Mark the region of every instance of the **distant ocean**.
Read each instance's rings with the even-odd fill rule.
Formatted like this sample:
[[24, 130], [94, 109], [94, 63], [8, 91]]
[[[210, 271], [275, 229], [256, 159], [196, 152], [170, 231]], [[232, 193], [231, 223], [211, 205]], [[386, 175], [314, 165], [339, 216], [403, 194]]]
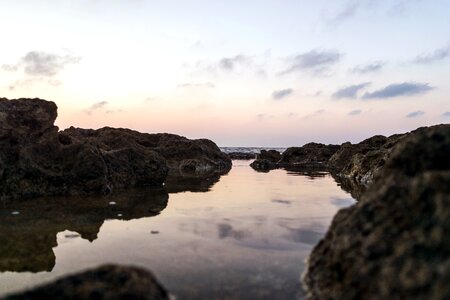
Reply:
[[261, 150], [276, 150], [280, 152], [281, 153], [282, 153], [288, 148], [269, 147], [220, 147], [221, 151], [225, 152], [226, 153], [238, 152], [247, 153], [256, 153], [256, 154], [260, 153]]

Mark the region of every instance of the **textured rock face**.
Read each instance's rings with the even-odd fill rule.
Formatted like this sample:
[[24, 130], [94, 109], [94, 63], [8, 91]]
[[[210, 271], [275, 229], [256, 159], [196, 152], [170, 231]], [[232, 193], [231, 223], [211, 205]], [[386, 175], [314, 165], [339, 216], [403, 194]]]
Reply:
[[139, 151], [155, 153], [164, 158], [169, 170], [169, 176], [197, 176], [201, 177], [208, 176], [212, 174], [223, 174], [227, 172], [231, 169], [231, 159], [217, 147], [215, 143], [206, 139], [191, 140], [177, 135], [169, 134], [148, 134], [126, 129], [105, 127], [97, 130], [75, 128], [72, 127], [61, 132], [70, 138], [81, 140], [99, 147], [113, 153], [125, 147]]
[[17, 198], [27, 198], [48, 195], [77, 195], [97, 193], [108, 193], [115, 189], [146, 185], [161, 186], [169, 173], [174, 176], [207, 176], [218, 173], [222, 174], [228, 172], [231, 167], [231, 160], [212, 142], [206, 139], [190, 140], [176, 135], [166, 134], [145, 134], [125, 129], [104, 128], [97, 130], [89, 130], [72, 128], [59, 132], [57, 127], [53, 125], [57, 115], [57, 107], [53, 102], [37, 99], [22, 99], [12, 100], [0, 99], [0, 199]]
[[375, 136], [365, 140], [358, 144], [354, 145], [347, 143], [343, 144], [339, 150], [329, 159], [329, 167], [333, 175], [344, 190], [350, 191], [355, 198], [359, 199], [378, 173], [382, 170], [392, 151], [395, 145], [409, 134], [398, 134], [387, 138], [383, 136]]
[[450, 214], [450, 124], [417, 129], [403, 139], [395, 146], [382, 171], [377, 174], [374, 181], [357, 204], [349, 208], [341, 210], [335, 217], [330, 228], [325, 237], [315, 248], [310, 256], [308, 269], [304, 281], [309, 290], [310, 299], [450, 299], [450, 293]]
[[111, 265], [108, 265], [63, 278], [57, 281], [21, 294], [13, 295], [4, 299], [85, 299], [147, 299], [151, 300], [169, 299], [168, 293], [155, 278], [151, 273], [141, 268]]
[[124, 146], [119, 149], [105, 149], [96, 144], [68, 136], [60, 132], [53, 124], [57, 114], [57, 108], [54, 103], [38, 99], [29, 99], [7, 100], [1, 99], [0, 104], [0, 131], [0, 198], [23, 198], [47, 195], [69, 195], [99, 193], [107, 193], [116, 188], [120, 188], [144, 185], [161, 185], [165, 180], [167, 173], [167, 168], [163, 157], [152, 151]]
[[260, 152], [257, 156], [256, 160], [249, 165], [254, 169], [254, 170], [262, 172], [267, 172], [273, 169], [277, 168], [277, 164], [280, 159], [281, 159], [281, 155], [278, 151], [274, 150], [261, 150]]
[[281, 158], [279, 162], [280, 165], [293, 165], [298, 164], [302, 165], [311, 164], [321, 163], [326, 165], [331, 156], [338, 150], [340, 146], [336, 145], [327, 145], [316, 143], [310, 143], [300, 147], [293, 147], [289, 148], [283, 153]]

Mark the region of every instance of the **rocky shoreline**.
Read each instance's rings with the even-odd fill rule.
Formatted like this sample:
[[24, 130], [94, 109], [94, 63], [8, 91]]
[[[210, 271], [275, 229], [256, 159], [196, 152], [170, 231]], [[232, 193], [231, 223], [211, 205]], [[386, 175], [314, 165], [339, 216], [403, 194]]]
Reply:
[[[310, 143], [300, 147], [292, 147], [281, 153], [274, 150], [263, 150], [251, 164], [256, 171], [266, 172], [278, 168], [306, 172], [329, 171], [342, 188], [350, 192], [359, 202], [338, 212], [325, 236], [312, 251], [302, 281], [311, 299], [450, 299], [450, 169], [450, 125], [436, 125], [389, 137], [375, 136], [356, 144], [329, 145]], [[172, 134], [146, 134], [126, 129], [104, 128], [96, 130], [72, 128], [61, 131], [53, 125], [57, 115], [55, 103], [37, 99], [24, 99], [12, 100], [0, 99], [0, 199], [30, 198], [39, 196], [103, 194], [134, 186], [161, 186], [166, 183], [167, 189], [176, 192], [186, 190], [207, 190], [220, 176], [231, 169], [231, 158], [244, 159], [240, 154], [226, 155], [209, 139], [191, 140]], [[152, 299], [166, 299], [168, 295], [151, 274], [126, 268], [109, 266], [105, 268], [62, 279], [51, 285], [13, 297], [31, 299], [45, 295], [44, 291], [59, 293], [67, 289], [67, 296], [84, 295], [88, 298], [97, 290], [91, 286], [101, 286], [100, 295], [120, 296], [129, 293], [140, 297], [144, 293]], [[50, 240], [43, 244], [42, 259], [36, 262], [37, 270], [52, 268], [53, 258], [48, 255], [54, 241], [54, 230]], [[115, 282], [124, 278], [143, 279], [147, 289], [143, 289], [141, 283], [128, 285], [114, 294], [109, 294], [108, 280]], [[164, 209], [167, 202], [167, 191], [163, 190], [155, 201], [154, 214]], [[103, 219], [97, 219], [93, 213], [92, 225], [84, 236], [94, 237]], [[1, 267], [6, 270], [20, 270], [23, 266], [9, 264]], [[77, 227], [77, 213], [72, 213], [74, 217], [66, 222]], [[130, 207], [128, 219], [142, 213]], [[12, 261], [23, 254], [8, 253]], [[96, 207], [92, 202], [86, 209], [90, 211]], [[54, 228], [67, 221], [59, 220]], [[79, 287], [73, 288], [74, 279]], [[83, 215], [92, 215], [84, 211]]]
[[57, 116], [57, 108], [55, 103], [39, 99], [22, 99], [10, 100], [0, 97], [0, 199], [14, 199], [33, 198], [41, 196], [107, 194], [114, 190], [140, 186], [161, 186], [169, 176], [187, 178], [206, 178], [227, 173], [231, 168], [231, 159], [217, 147], [215, 143], [206, 139], [192, 140], [172, 134], [148, 134], [126, 129], [104, 127], [97, 130], [76, 128], [72, 127], [60, 132], [54, 124]]

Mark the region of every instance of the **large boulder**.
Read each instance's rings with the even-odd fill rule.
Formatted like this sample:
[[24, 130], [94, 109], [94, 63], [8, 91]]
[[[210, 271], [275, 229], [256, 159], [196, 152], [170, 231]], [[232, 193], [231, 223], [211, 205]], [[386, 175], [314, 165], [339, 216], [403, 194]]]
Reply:
[[164, 288], [151, 273], [141, 268], [124, 266], [110, 265], [106, 265], [93, 269], [65, 277], [54, 282], [31, 290], [4, 298], [9, 300], [18, 299], [74, 299], [85, 300], [96, 299], [136, 299], [161, 300], [170, 298], [168, 293]]
[[310, 299], [450, 299], [450, 220], [450, 125], [441, 125], [428, 128], [421, 128], [413, 132], [397, 143], [381, 171], [375, 175], [375, 180], [354, 206], [339, 211], [335, 217], [328, 232], [311, 253], [304, 282], [309, 292]]
[[126, 129], [104, 128], [98, 130], [71, 128], [59, 132], [54, 124], [57, 114], [57, 107], [53, 102], [37, 99], [26, 99], [8, 100], [1, 97], [0, 102], [0, 199], [19, 198], [28, 198], [46, 195], [78, 195], [100, 193], [109, 193], [113, 190], [138, 186], [161, 186], [169, 173], [174, 176], [192, 176], [207, 177], [228, 172], [231, 167], [231, 159], [211, 141], [205, 139], [193, 140], [171, 134], [146, 134]]
[[223, 153], [215, 143], [207, 139], [203, 139], [191, 140], [181, 136], [166, 133], [158, 134], [152, 134], [142, 133], [128, 129], [107, 127], [96, 130], [71, 127], [61, 132], [68, 137], [83, 141], [105, 150], [114, 152], [123, 148], [134, 149], [138, 149], [139, 151], [156, 153], [163, 157], [169, 169], [169, 176], [190, 176], [205, 177], [214, 174], [223, 174], [228, 172], [231, 168], [232, 163], [227, 154]]

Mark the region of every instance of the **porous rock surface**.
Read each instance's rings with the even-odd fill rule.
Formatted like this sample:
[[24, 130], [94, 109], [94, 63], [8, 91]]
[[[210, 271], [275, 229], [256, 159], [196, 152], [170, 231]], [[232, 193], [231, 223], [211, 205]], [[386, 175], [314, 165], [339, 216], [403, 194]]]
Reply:
[[310, 299], [450, 299], [450, 220], [450, 125], [439, 125], [414, 131], [397, 143], [381, 171], [376, 174], [374, 181], [354, 206], [338, 211], [326, 235], [313, 250], [309, 259], [307, 271], [303, 279]]
[[0, 199], [28, 198], [47, 195], [78, 195], [100, 193], [109, 193], [113, 190], [138, 186], [161, 186], [169, 173], [175, 176], [208, 176], [212, 173], [226, 173], [231, 167], [231, 160], [212, 141], [204, 139], [194, 140], [171, 134], [146, 134], [126, 129], [104, 128], [96, 130], [72, 128], [59, 132], [54, 123], [57, 116], [57, 108], [55, 103], [39, 99], [22, 99], [10, 100], [0, 97]]

